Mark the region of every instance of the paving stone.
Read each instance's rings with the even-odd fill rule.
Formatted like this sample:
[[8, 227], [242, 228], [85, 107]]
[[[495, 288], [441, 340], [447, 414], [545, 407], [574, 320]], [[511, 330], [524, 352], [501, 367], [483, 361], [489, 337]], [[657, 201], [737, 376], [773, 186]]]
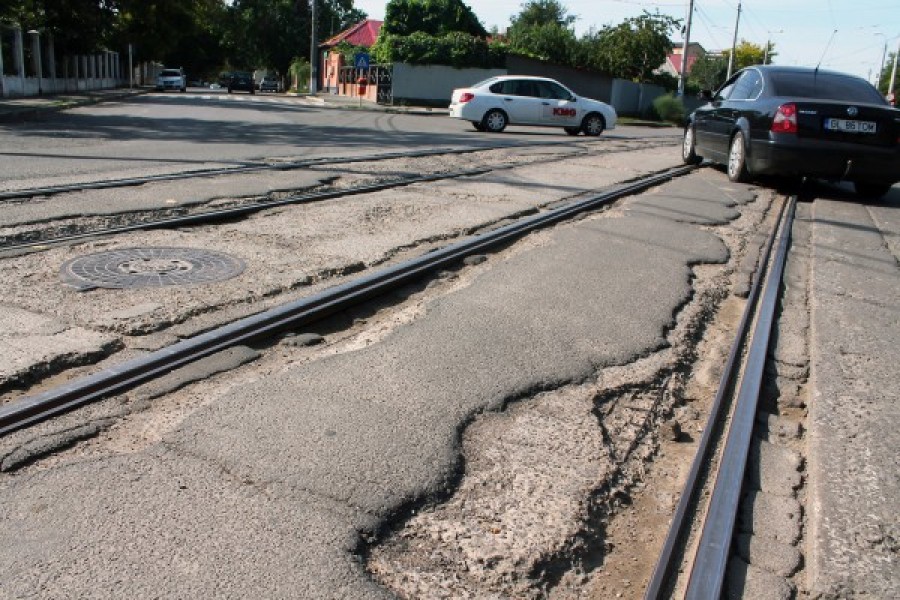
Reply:
[[792, 545], [800, 539], [802, 508], [797, 500], [757, 491], [753, 491], [745, 495], [739, 510], [738, 521], [738, 531], [745, 533], [750, 533], [785, 544]]
[[736, 537], [736, 549], [740, 557], [755, 567], [763, 569], [781, 577], [790, 577], [800, 568], [802, 561], [802, 554], [796, 547], [778, 543], [768, 539], [746, 534], [741, 534]]
[[802, 477], [800, 471], [802, 464], [802, 460], [799, 454], [793, 450], [764, 441], [756, 438], [751, 446], [748, 468], [748, 477], [752, 485], [757, 489], [770, 494], [789, 498], [794, 496], [795, 492], [802, 484]]
[[790, 600], [794, 594], [794, 589], [788, 581], [763, 569], [750, 565], [738, 558], [733, 558], [728, 565], [723, 593], [723, 597], [729, 600]]

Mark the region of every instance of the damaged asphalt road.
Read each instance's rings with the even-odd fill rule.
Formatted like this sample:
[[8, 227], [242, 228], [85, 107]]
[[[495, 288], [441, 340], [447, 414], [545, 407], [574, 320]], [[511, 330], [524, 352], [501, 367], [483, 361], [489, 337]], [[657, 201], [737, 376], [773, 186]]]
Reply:
[[446, 499], [462, 477], [461, 438], [466, 427], [480, 414], [528, 401], [544, 392], [593, 381], [608, 367], [625, 365], [663, 349], [678, 312], [692, 299], [692, 265], [726, 263], [729, 248], [707, 225], [732, 219], [753, 196], [714, 171], [702, 171], [647, 195], [629, 200], [625, 208], [540, 233], [518, 250], [494, 256], [467, 285], [427, 303], [425, 312], [369, 346], [284, 368], [279, 374], [239, 382], [198, 410], [156, 444], [139, 452], [73, 462], [0, 480], [0, 534], [19, 543], [0, 547], [0, 596], [41, 595], [51, 597], [225, 596], [374, 598], [394, 595], [370, 577], [362, 557], [368, 543], [422, 502]]

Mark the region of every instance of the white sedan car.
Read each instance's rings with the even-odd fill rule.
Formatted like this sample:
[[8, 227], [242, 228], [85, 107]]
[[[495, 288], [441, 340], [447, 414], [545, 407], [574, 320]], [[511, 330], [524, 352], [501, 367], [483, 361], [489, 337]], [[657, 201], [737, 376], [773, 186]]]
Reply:
[[614, 129], [617, 117], [615, 110], [607, 104], [596, 100], [577, 96], [570, 90], [553, 79], [527, 76], [498, 76], [485, 80], [470, 87], [453, 90], [450, 107], [450, 117], [468, 120], [480, 131], [501, 132], [510, 124], [561, 127], [570, 135], [578, 135], [581, 131], [590, 136], [598, 136], [606, 129]]

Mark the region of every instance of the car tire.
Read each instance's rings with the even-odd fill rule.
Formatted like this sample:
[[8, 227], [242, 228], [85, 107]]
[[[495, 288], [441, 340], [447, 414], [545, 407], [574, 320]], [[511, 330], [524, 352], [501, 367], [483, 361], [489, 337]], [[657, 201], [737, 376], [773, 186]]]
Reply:
[[892, 184], [875, 182], [853, 182], [855, 194], [861, 198], [870, 199], [880, 199], [890, 191]]
[[508, 123], [508, 117], [504, 111], [497, 109], [492, 109], [485, 114], [481, 122], [484, 130], [493, 133], [500, 133], [505, 129]]
[[471, 123], [476, 130], [481, 132], [485, 131], [485, 128], [482, 122], [476, 121], [472, 121]]
[[695, 134], [693, 126], [685, 128], [682, 147], [682, 158], [684, 163], [689, 165], [698, 164], [702, 161], [702, 157], [698, 156], [696, 153]]
[[604, 130], [606, 125], [604, 117], [598, 113], [590, 113], [583, 118], [581, 129], [586, 136], [591, 136], [595, 137], [601, 135]]
[[227, 93], [230, 94], [232, 93], [232, 88], [229, 87], [227, 90]]
[[249, 89], [251, 95], [255, 95], [255, 90], [251, 88], [250, 91]]
[[739, 131], [733, 135], [729, 149], [727, 167], [727, 174], [730, 181], [737, 183], [746, 183], [751, 179], [746, 164], [746, 146], [743, 133]]
[[181, 88], [180, 91], [181, 93], [185, 93], [186, 92], [186, 88]]
[[567, 134], [571, 136], [576, 136], [581, 132], [581, 128], [579, 127], [565, 127], [564, 129]]

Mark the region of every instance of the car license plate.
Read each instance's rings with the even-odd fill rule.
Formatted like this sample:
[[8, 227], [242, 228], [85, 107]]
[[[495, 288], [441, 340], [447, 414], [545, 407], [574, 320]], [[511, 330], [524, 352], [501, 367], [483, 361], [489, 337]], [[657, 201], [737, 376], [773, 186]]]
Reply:
[[835, 131], [850, 133], [857, 133], [872, 134], [876, 133], [876, 122], [829, 118], [825, 120], [825, 129]]

